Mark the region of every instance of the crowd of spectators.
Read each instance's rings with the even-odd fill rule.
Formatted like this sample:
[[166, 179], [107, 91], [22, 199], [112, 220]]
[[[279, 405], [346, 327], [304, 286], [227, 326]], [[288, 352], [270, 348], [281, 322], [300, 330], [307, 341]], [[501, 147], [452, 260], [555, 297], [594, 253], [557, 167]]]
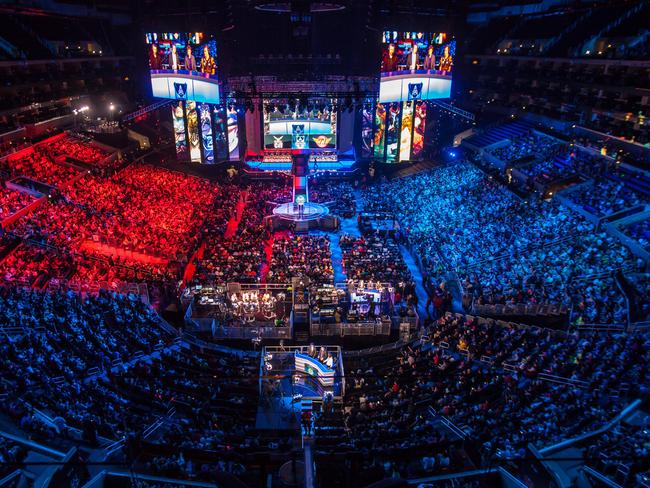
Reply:
[[71, 275], [74, 269], [72, 259], [68, 256], [48, 248], [23, 244], [14, 250], [0, 262], [0, 284], [9, 284], [41, 287], [45, 285], [50, 278], [65, 278]]
[[571, 151], [564, 151], [542, 160], [516, 168], [524, 174], [535, 184], [542, 187], [547, 186], [559, 181], [579, 175], [590, 178], [605, 173], [611, 165], [610, 161], [605, 158], [597, 156], [583, 150], [572, 149]]
[[605, 433], [585, 448], [586, 458], [590, 467], [627, 487], [642, 486], [641, 478], [647, 480], [650, 475], [650, 426], [646, 425], [633, 425], [622, 423]]
[[[267, 214], [267, 198], [272, 197], [268, 193], [256, 192], [253, 187], [241, 195], [247, 199], [236, 228], [230, 235], [227, 228], [225, 233], [206, 231], [212, 237], [205, 240], [206, 246], [203, 258], [199, 260], [197, 270], [196, 281], [219, 283], [232, 282], [256, 283], [260, 276], [260, 269], [265, 258], [264, 248], [269, 235], [264, 223], [264, 218]], [[231, 217], [236, 218], [236, 214]]]
[[631, 287], [630, 320], [633, 322], [646, 322], [650, 320], [650, 274], [646, 273], [640, 273], [636, 274], [626, 274], [623, 281]]
[[608, 235], [595, 232], [591, 224], [567, 208], [553, 201], [522, 201], [471, 165], [461, 163], [408, 178], [369, 187], [364, 193], [366, 209], [370, 211], [395, 211], [404, 234], [420, 258], [427, 274], [433, 282], [443, 282], [448, 271], [454, 272], [463, 285], [465, 294], [474, 299], [476, 304], [555, 304], [569, 306], [572, 302], [580, 304], [582, 320], [619, 321], [625, 309], [624, 298], [607, 277], [620, 269], [635, 270], [639, 265], [628, 249]]
[[25, 448], [14, 442], [4, 437], [0, 437], [0, 479], [16, 470], [21, 468], [23, 462], [29, 453]]
[[560, 153], [563, 149], [563, 144], [558, 140], [534, 131], [527, 132], [529, 133], [514, 137], [506, 145], [488, 150], [491, 155], [504, 162], [510, 162], [518, 160], [528, 156], [535, 155], [545, 159]]
[[[361, 452], [368, 462], [393, 461], [392, 468], [401, 476], [412, 476], [437, 473], [459, 468], [464, 462], [463, 456], [434, 426], [439, 419], [446, 418], [467, 435], [469, 442], [479, 449], [485, 461], [495, 457], [514, 459], [527, 457], [526, 447], [530, 442], [539, 448], [601, 427], [625, 406], [629, 385], [647, 385], [634, 393], [635, 397], [647, 395], [649, 357], [643, 353], [650, 339], [647, 334], [613, 335], [595, 333], [577, 336], [533, 327], [478, 322], [475, 318], [447, 315], [430, 325], [425, 340], [421, 343], [382, 353], [370, 353], [346, 361], [346, 381], [349, 393], [344, 403], [342, 415], [326, 414], [316, 422], [322, 431], [322, 440], [317, 436], [316, 452], [330, 452], [335, 449], [351, 452]], [[331, 437], [339, 437], [337, 444], [330, 444]], [[337, 424], [346, 427], [340, 433], [336, 429]], [[620, 389], [621, 398], [610, 394]], [[552, 382], [547, 380], [551, 375], [557, 379]], [[436, 413], [431, 417], [429, 407]]]
[[344, 218], [349, 218], [354, 216], [356, 212], [356, 199], [354, 194], [354, 190], [351, 184], [347, 182], [330, 182], [332, 181], [313, 179], [310, 184], [310, 200], [317, 203], [329, 203], [329, 208], [330, 212]]
[[[65, 438], [81, 438], [92, 445], [123, 438], [128, 439], [129, 447], [138, 449], [139, 464], [155, 474], [190, 476], [208, 480], [214, 465], [202, 472], [200, 458], [220, 461], [217, 470], [243, 475], [243, 464], [232, 462], [235, 455], [243, 463], [243, 454], [287, 449], [290, 445], [289, 438], [274, 437], [274, 442], [265, 441], [254, 428], [258, 402], [259, 356], [222, 352], [189, 350], [174, 344], [172, 334], [162, 327], [156, 313], [133, 296], [101, 292], [97, 296], [84, 298], [71, 292], [53, 293], [10, 287], [0, 288], [0, 307], [8, 312], [0, 318], [0, 330], [15, 330], [0, 347], [0, 368], [3, 372], [0, 394], [11, 393], [12, 401], [3, 402], [3, 411], [32, 436], [43, 441]], [[142, 431], [160, 418], [167, 417], [171, 408], [174, 412], [154, 439], [143, 442]], [[38, 408], [53, 420], [47, 425], [30, 407]]]
[[169, 342], [173, 337], [159, 325], [159, 319], [153, 310], [135, 297], [103, 292], [95, 296], [83, 298], [71, 292], [53, 293], [13, 287], [0, 288], [0, 308], [5, 311], [0, 318], [0, 328], [17, 328], [18, 332], [8, 337], [1, 347], [3, 381], [0, 385], [3, 393], [11, 392], [13, 399], [21, 399], [49, 414], [54, 419], [54, 425], [44, 430], [32, 412], [25, 412], [19, 403], [4, 404], [4, 409], [24, 428], [35, 426], [42, 435], [70, 435], [69, 427], [81, 429], [86, 440], [95, 441], [97, 434], [116, 439], [124, 432], [124, 426], [136, 412], [126, 409], [127, 401], [113, 393], [102, 384], [84, 381], [91, 374], [90, 369], [95, 367], [106, 373], [115, 363], [129, 360], [139, 353], [147, 354]]
[[650, 252], [650, 219], [647, 219], [634, 223], [622, 229], [625, 234], [638, 242], [639, 245], [643, 247], [646, 251]]
[[13, 215], [20, 210], [27, 206], [35, 200], [32, 195], [7, 188], [4, 186], [0, 186], [0, 222]]
[[4, 173], [9, 179], [21, 176], [23, 176], [51, 186], [60, 187], [70, 182], [81, 173], [79, 170], [71, 166], [57, 163], [54, 157], [45, 150], [37, 146], [25, 150], [14, 155], [11, 155], [4, 159], [0, 160], [0, 172]]
[[85, 142], [68, 135], [62, 137], [48, 142], [43, 145], [43, 151], [45, 151], [55, 158], [68, 158], [95, 166], [104, 166], [107, 162], [108, 152], [89, 142]]
[[116, 247], [175, 260], [186, 255], [197, 244], [199, 228], [206, 216], [209, 207], [219, 193], [218, 186], [205, 180], [184, 174], [150, 166], [131, 165], [107, 180], [87, 175], [64, 193], [64, 199], [100, 220], [99, 227], [86, 225], [79, 229], [82, 236], [110, 239], [110, 243]]
[[317, 236], [313, 235], [301, 236], [291, 234], [276, 236], [273, 242], [273, 253], [269, 272], [267, 276], [267, 282], [287, 283], [294, 277], [308, 277], [313, 283], [333, 283], [333, 271], [330, 248], [330, 239], [328, 235]]
[[[99, 283], [103, 288], [118, 289], [122, 283], [145, 282], [168, 283], [179, 278], [180, 273], [203, 236], [199, 231], [208, 215], [214, 223], [230, 200], [226, 197], [228, 188], [201, 179], [155, 167], [134, 165], [109, 178], [87, 175], [60, 194], [14, 224], [11, 231], [23, 238], [28, 238], [57, 249], [40, 252], [39, 258], [30, 263], [21, 263], [21, 255], [15, 253], [9, 257], [9, 266], [28, 269], [37, 266], [53, 278], [69, 279], [76, 284]], [[62, 260], [75, 272], [69, 275], [56, 260]], [[55, 262], [47, 263], [47, 256]]]
[[633, 207], [650, 203], [650, 185], [646, 191], [641, 189], [632, 182], [641, 177], [639, 173], [627, 172], [619, 169], [611, 173], [594, 178], [593, 182], [581, 186], [567, 194], [567, 198], [579, 205], [588, 212], [600, 218]]
[[387, 236], [381, 237], [377, 235], [357, 236], [342, 234], [339, 241], [342, 252], [342, 259], [344, 271], [348, 280], [360, 281], [358, 280], [389, 283], [395, 286], [399, 283], [410, 282], [412, 278], [398, 245], [393, 239]]

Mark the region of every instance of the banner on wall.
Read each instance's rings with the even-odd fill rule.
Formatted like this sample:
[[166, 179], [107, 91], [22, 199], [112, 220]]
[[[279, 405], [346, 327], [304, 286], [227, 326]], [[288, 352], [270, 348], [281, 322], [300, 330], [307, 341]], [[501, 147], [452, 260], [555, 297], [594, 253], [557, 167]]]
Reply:
[[362, 158], [369, 158], [372, 156], [373, 142], [373, 136], [372, 132], [373, 124], [373, 113], [370, 106], [364, 106], [361, 112], [361, 140]]
[[211, 108], [208, 104], [204, 103], [199, 106], [201, 135], [204, 159], [204, 164], [214, 164], [213, 132], [212, 127], [212, 120], [211, 116], [212, 112]]
[[189, 142], [190, 160], [193, 162], [201, 162], [201, 152], [198, 119], [195, 101], [186, 101], [186, 114], [188, 133]]
[[426, 124], [427, 104], [423, 101], [416, 102], [413, 135], [412, 159], [415, 160], [421, 159], [423, 152]]
[[410, 161], [411, 151], [413, 120], [413, 101], [407, 101], [403, 103], [402, 111], [401, 130], [400, 140], [399, 161]]
[[227, 115], [228, 146], [229, 150], [229, 160], [238, 160], [240, 156], [239, 153], [239, 145], [238, 122], [238, 114], [236, 108], [233, 106], [228, 108]]
[[215, 145], [215, 155], [218, 160], [223, 160], [227, 159], [229, 154], [227, 129], [226, 124], [226, 114], [225, 109], [221, 106], [214, 106], [213, 111], [213, 129]]
[[172, 105], [172, 118], [174, 134], [175, 145], [177, 157], [179, 160], [183, 160], [187, 158], [187, 144], [185, 128], [185, 123], [183, 101], [179, 101]]
[[399, 103], [390, 103], [388, 109], [386, 125], [387, 126], [386, 133], [386, 162], [395, 162], [398, 157], [398, 149], [400, 120], [401, 104]]
[[386, 106], [382, 104], [378, 104], [376, 108], [375, 117], [375, 133], [373, 145], [374, 145], [374, 158], [384, 159], [385, 140], [386, 136], [385, 132], [386, 124]]

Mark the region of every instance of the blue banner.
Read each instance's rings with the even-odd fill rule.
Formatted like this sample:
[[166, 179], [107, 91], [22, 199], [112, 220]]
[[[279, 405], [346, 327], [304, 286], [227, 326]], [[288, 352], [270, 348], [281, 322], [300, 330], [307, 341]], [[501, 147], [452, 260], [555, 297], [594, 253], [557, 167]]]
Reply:
[[207, 104], [204, 103], [199, 106], [200, 116], [200, 124], [203, 150], [204, 164], [214, 164], [213, 136], [211, 114], [211, 107]]

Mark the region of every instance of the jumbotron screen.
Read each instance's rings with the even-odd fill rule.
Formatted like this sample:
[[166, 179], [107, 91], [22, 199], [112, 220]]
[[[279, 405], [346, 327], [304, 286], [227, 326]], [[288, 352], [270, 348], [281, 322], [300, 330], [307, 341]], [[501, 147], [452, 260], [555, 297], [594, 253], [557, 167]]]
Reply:
[[337, 111], [331, 100], [326, 101], [310, 100], [306, 103], [294, 101], [265, 99], [264, 104], [264, 145], [266, 149], [332, 149], [337, 147], [336, 127], [337, 123]]
[[383, 103], [450, 98], [456, 43], [454, 38], [445, 33], [386, 31], [382, 33], [382, 51], [379, 102]]
[[148, 58], [153, 96], [178, 100], [189, 100], [197, 102], [216, 104], [220, 104], [220, 92], [218, 78], [217, 53], [217, 44], [214, 38], [201, 32], [184, 33], [174, 32], [164, 32], [162, 33], [145, 33], [145, 40], [148, 46]]

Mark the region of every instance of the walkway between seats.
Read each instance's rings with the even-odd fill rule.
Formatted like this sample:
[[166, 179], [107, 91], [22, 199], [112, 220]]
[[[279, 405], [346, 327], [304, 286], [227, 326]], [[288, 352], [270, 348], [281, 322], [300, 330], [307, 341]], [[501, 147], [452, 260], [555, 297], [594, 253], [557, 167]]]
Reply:
[[336, 283], [342, 283], [346, 282], [347, 278], [344, 271], [343, 267], [342, 258], [342, 250], [339, 242], [341, 234], [337, 233], [331, 236], [330, 241], [330, 247], [332, 267], [333, 267], [334, 281]]
[[358, 226], [358, 221], [357, 217], [359, 213], [363, 211], [363, 202], [360, 190], [354, 190], [355, 200], [356, 213], [352, 217], [340, 219], [340, 231], [331, 235], [330, 244], [331, 257], [334, 275], [334, 283], [346, 283], [347, 277], [343, 268], [342, 257], [342, 250], [340, 246], [340, 235], [345, 234], [357, 237], [362, 236]]
[[85, 240], [80, 247], [80, 250], [91, 250], [97, 253], [107, 256], [116, 256], [122, 258], [127, 258], [132, 261], [136, 261], [142, 263], [158, 265], [165, 265], [168, 263], [167, 259], [146, 254], [134, 251], [126, 250], [122, 248], [100, 243], [92, 240]]
[[424, 287], [422, 274], [414, 258], [406, 247], [402, 245], [399, 245], [404, 260], [413, 278], [416, 285], [416, 293], [418, 300], [418, 314], [422, 322], [426, 317], [425, 305], [428, 299], [428, 295]]
[[268, 274], [270, 270], [270, 265], [272, 261], [273, 251], [273, 246], [275, 239], [275, 233], [271, 233], [269, 239], [265, 240], [264, 247], [265, 259], [260, 268], [259, 274], [261, 283], [266, 283]]
[[206, 245], [203, 241], [197, 250], [191, 257], [186, 267], [185, 271], [183, 275], [183, 280], [184, 284], [189, 283], [192, 279], [196, 271], [196, 264], [197, 260], [201, 260], [204, 254]]
[[228, 222], [224, 235], [224, 238], [228, 239], [233, 237], [237, 231], [246, 205], [247, 191], [243, 191], [235, 209], [235, 213]]
[[359, 214], [363, 212], [364, 206], [361, 191], [357, 189], [358, 190], [354, 190], [355, 200], [355, 207], [356, 211], [354, 216], [349, 218], [341, 218], [340, 223], [340, 229], [342, 233], [348, 234], [357, 237], [361, 236], [358, 224], [358, 218]]

